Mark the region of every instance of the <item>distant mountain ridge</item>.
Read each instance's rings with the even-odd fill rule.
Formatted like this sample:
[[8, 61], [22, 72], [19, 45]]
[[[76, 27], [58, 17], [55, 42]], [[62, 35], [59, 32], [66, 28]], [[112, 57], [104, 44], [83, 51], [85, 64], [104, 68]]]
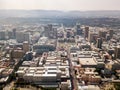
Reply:
[[65, 13], [65, 11], [49, 10], [0, 10], [0, 16], [1, 18], [14, 17], [22, 17], [26, 18], [29, 17], [33, 17], [48, 18], [64, 18], [62, 17], [69, 18], [79, 18], [83, 17], [87, 18], [91, 17], [92, 18], [96, 17], [94, 18], [105, 17], [120, 18], [120, 11], [118, 10], [108, 10], [92, 11], [66, 11]]

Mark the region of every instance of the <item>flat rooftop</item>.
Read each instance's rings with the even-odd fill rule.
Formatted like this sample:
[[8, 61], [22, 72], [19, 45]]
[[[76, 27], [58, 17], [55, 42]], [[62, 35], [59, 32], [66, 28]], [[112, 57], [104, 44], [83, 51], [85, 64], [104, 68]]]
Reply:
[[92, 58], [79, 58], [79, 63], [82, 65], [97, 65], [96, 61]]

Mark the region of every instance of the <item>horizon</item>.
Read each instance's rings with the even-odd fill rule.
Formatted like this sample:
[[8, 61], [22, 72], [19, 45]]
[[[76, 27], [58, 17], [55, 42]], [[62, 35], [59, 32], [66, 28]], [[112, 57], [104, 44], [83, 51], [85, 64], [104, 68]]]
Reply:
[[120, 11], [120, 10], [111, 10], [113, 9], [109, 10], [105, 9], [107, 10], [65, 10], [67, 11], [63, 10], [58, 10], [50, 9], [52, 10], [46, 9], [0, 9], [1, 10], [7, 10], [5, 11], [10, 10], [11, 10], [15, 11], [13, 10], [18, 11], [55, 11], [68, 12], [74, 11], [79, 12], [80, 11], [81, 12], [94, 11]]

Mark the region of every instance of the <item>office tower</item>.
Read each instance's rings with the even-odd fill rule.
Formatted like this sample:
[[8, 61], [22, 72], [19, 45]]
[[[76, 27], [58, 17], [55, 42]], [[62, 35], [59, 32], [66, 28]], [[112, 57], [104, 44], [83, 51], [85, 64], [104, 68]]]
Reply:
[[89, 27], [85, 27], [84, 35], [85, 39], [88, 38], [89, 31]]
[[7, 34], [9, 39], [13, 39], [14, 37], [14, 35], [12, 31], [8, 31]]
[[113, 30], [109, 30], [110, 37], [112, 38], [113, 36]]
[[28, 32], [23, 32], [25, 31], [21, 32], [23, 31], [19, 32], [16, 32], [16, 39], [18, 43], [23, 43], [24, 41], [28, 41], [29, 44], [31, 41], [30, 37], [30, 33]]
[[107, 38], [106, 37], [107, 31], [103, 30], [100, 30], [99, 33], [99, 37]]
[[44, 26], [44, 35], [47, 37], [52, 39], [57, 38], [57, 28], [53, 28], [53, 25], [51, 24], [46, 25], [48, 26]]
[[51, 32], [53, 28], [52, 24], [48, 24], [48, 27]]
[[28, 41], [24, 41], [23, 44], [23, 50], [25, 53], [29, 51], [30, 48], [29, 45]]
[[81, 25], [80, 24], [76, 24], [76, 34], [78, 35], [82, 35], [83, 31], [82, 32]]
[[110, 38], [111, 38], [109, 34], [106, 34], [106, 40], [110, 40]]
[[44, 35], [49, 38], [52, 36], [52, 33], [51, 33], [53, 29], [52, 26], [52, 24], [48, 24], [47, 26], [44, 26]]
[[5, 40], [7, 35], [6, 36], [6, 31], [0, 31], [0, 40]]
[[91, 44], [91, 42], [96, 43], [97, 37], [98, 39], [98, 34], [93, 30], [94, 31], [89, 31], [88, 38], [88, 40]]
[[97, 48], [102, 49], [102, 38], [97, 38]]
[[24, 41], [28, 41], [28, 43], [31, 43], [30, 33], [29, 32], [25, 32], [27, 33], [24, 33]]
[[52, 24], [48, 24], [48, 28], [49, 32], [48, 30], [49, 34], [48, 36], [50, 37], [48, 38], [55, 39], [57, 36], [57, 28], [54, 28]]
[[11, 31], [13, 31], [13, 35], [15, 39], [16, 37], [16, 29], [15, 28]]
[[116, 58], [120, 59], [120, 46], [116, 46], [118, 47], [115, 47], [115, 59], [118, 59]]
[[47, 26], [44, 26], [44, 36], [48, 37], [49, 35], [49, 30]]
[[24, 32], [19, 32], [21, 31], [17, 32], [16, 33], [16, 39], [18, 43], [23, 43], [24, 39]]
[[94, 41], [93, 40], [94, 33], [90, 31], [89, 30], [88, 41], [90, 42]]
[[53, 28], [53, 38], [56, 39], [57, 37], [57, 28]]

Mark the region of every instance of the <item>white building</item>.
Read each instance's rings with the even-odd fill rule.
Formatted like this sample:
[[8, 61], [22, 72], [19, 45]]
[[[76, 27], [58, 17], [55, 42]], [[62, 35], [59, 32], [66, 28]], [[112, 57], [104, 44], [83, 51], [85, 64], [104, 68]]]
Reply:
[[69, 73], [69, 68], [64, 66], [63, 67], [59, 66], [60, 67], [54, 66], [48, 66], [44, 67], [20, 67], [18, 71], [16, 72], [19, 78], [23, 78], [24, 80], [28, 82], [32, 82], [36, 84], [39, 84], [37, 83], [42, 84], [40, 83], [49, 84], [50, 82], [53, 83], [57, 83], [55, 82], [62, 80], [60, 79], [65, 79], [70, 78]]

